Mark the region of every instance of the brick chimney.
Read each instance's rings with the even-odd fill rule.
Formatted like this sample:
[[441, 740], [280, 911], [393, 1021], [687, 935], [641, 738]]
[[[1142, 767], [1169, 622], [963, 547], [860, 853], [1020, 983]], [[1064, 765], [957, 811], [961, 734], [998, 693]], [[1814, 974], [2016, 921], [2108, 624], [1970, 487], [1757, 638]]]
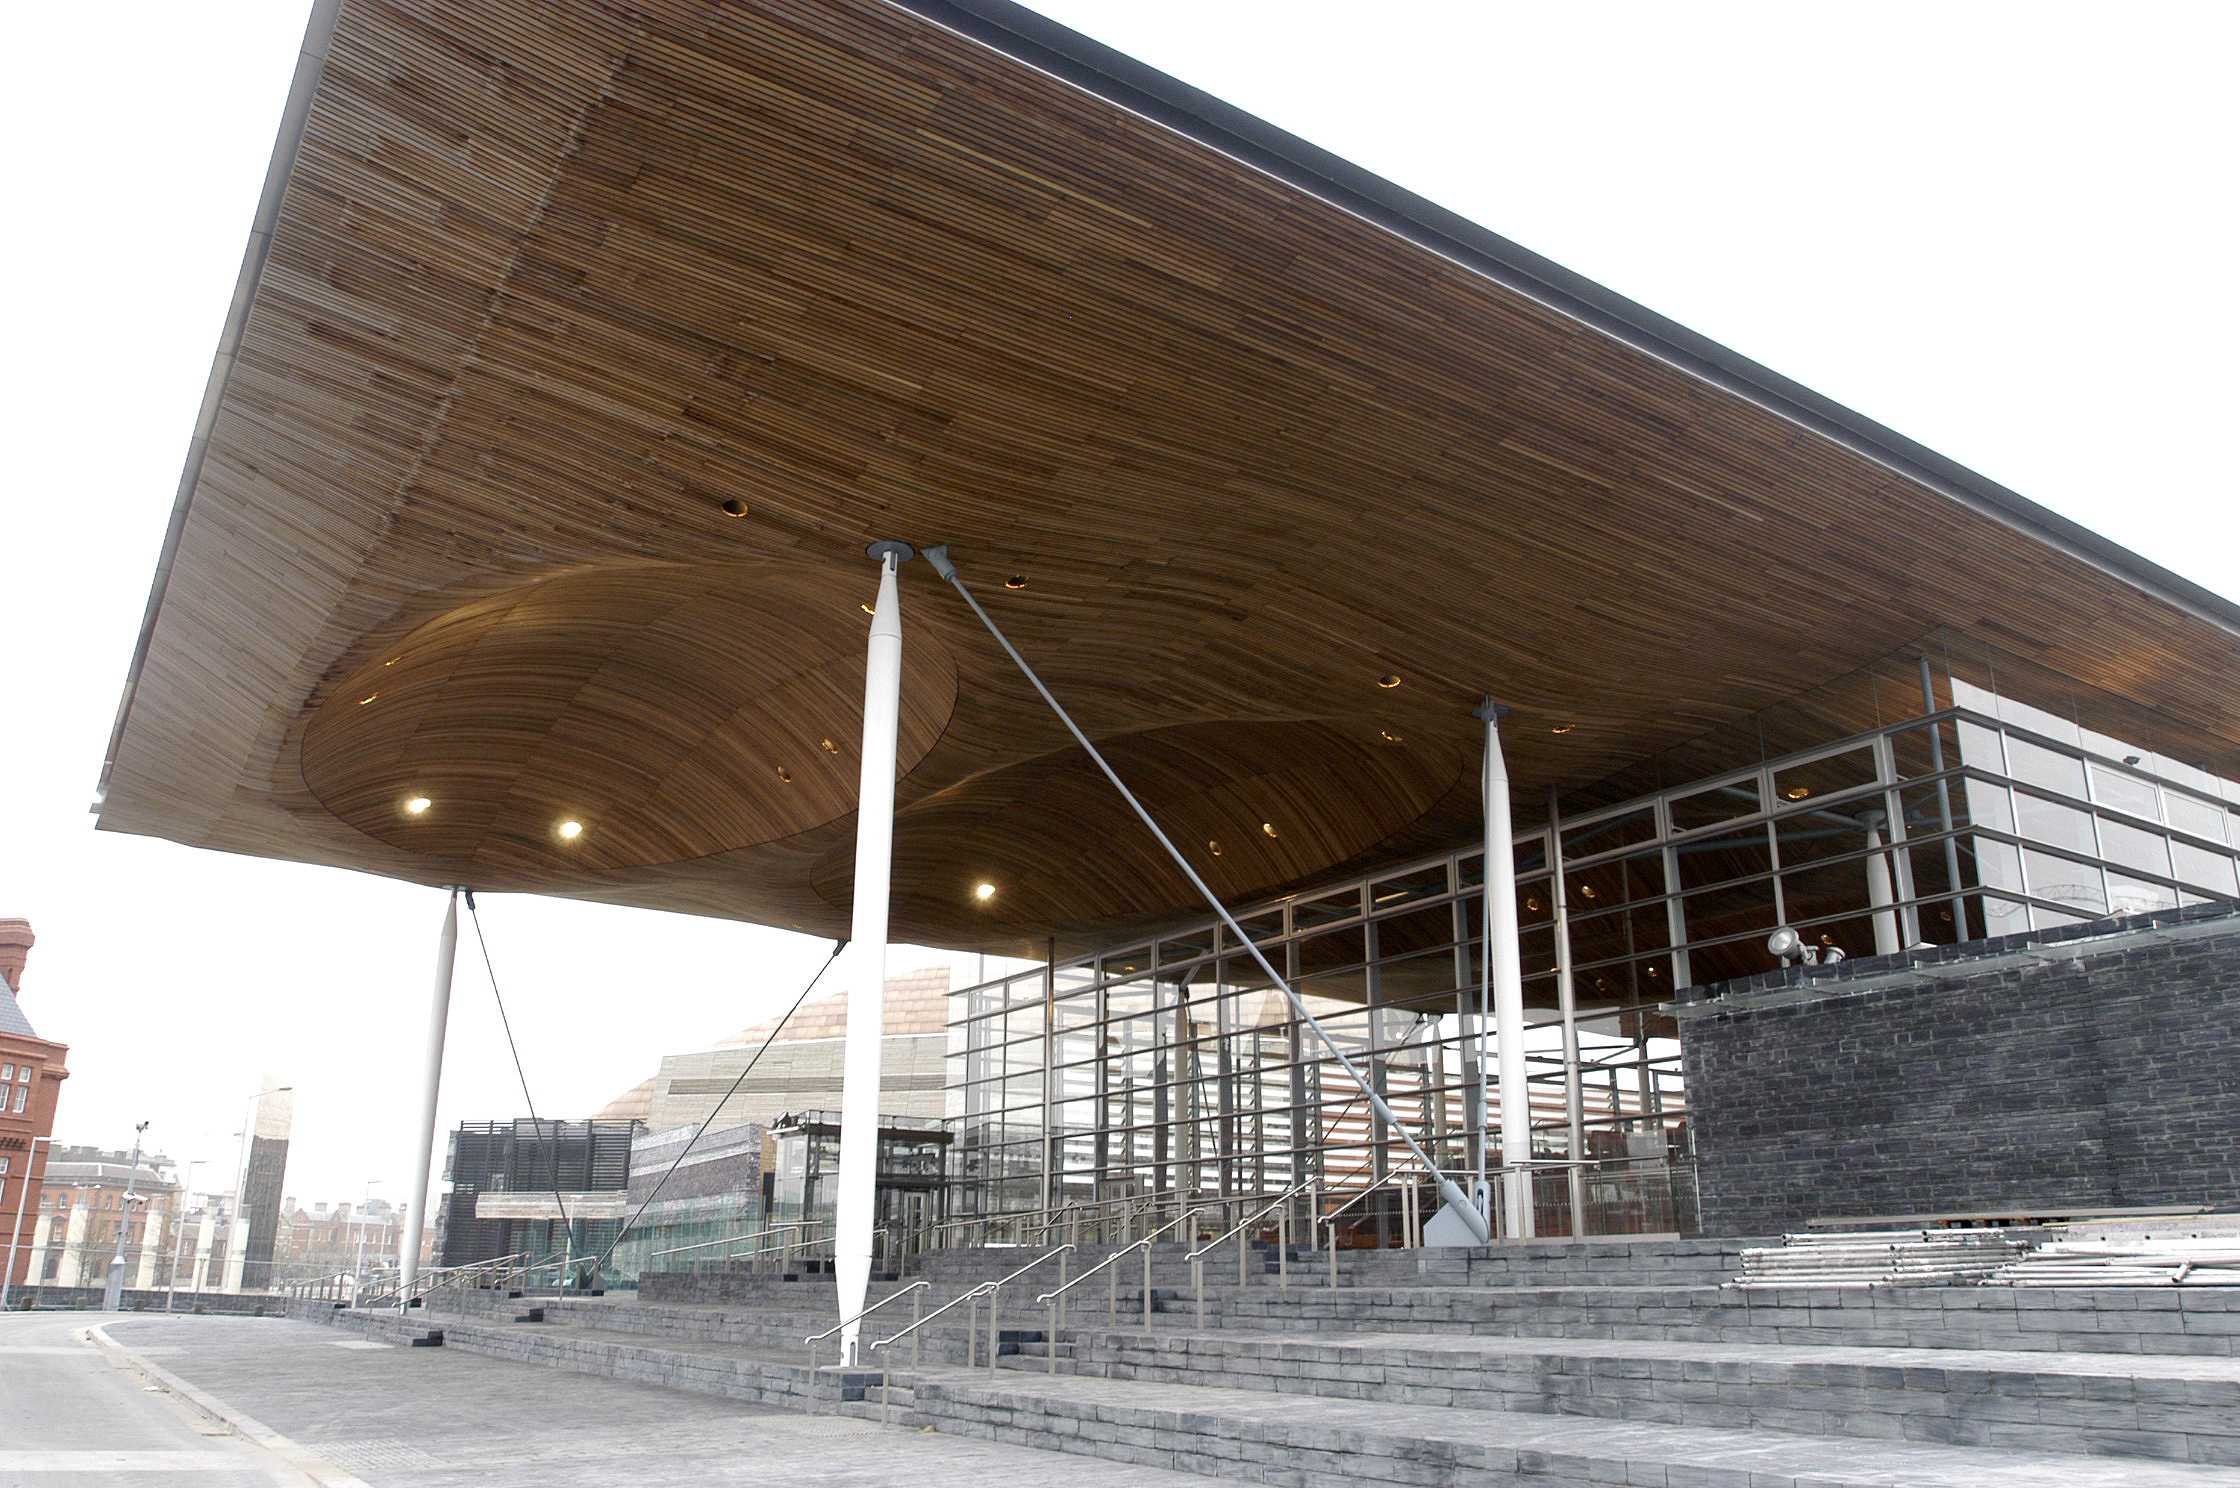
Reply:
[[29, 921], [21, 918], [0, 918], [0, 978], [4, 978], [11, 991], [20, 991], [22, 975], [35, 938]]

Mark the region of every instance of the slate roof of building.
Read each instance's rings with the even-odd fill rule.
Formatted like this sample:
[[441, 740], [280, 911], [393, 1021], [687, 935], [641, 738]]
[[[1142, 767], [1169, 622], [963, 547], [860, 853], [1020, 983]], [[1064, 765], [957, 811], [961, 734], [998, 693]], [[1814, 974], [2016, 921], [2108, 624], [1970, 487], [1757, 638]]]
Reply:
[[8, 1033], [34, 1038], [40, 1037], [22, 1010], [15, 993], [8, 985], [4, 979], [0, 979], [0, 1033]]

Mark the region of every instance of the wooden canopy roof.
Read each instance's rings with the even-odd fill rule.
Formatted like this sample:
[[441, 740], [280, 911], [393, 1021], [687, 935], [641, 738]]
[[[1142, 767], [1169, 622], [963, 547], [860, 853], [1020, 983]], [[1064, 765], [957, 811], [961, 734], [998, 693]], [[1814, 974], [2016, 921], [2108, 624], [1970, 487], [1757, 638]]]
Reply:
[[[944, 541], [1014, 637], [1222, 892], [1248, 896], [1408, 842], [1465, 838], [1475, 823], [1478, 695], [1507, 700], [1518, 797], [1592, 780], [1864, 663], [1938, 625], [1991, 630], [2005, 646], [2225, 741], [2240, 740], [2233, 608], [1823, 400], [1317, 151], [1008, 5], [827, 0], [581, 5], [349, 0], [316, 13], [103, 772], [102, 828], [404, 877], [703, 912], [834, 934], [847, 923], [870, 538]], [[990, 947], [1141, 922], [1187, 906], [1188, 890], [924, 563], [904, 568], [905, 676], [893, 916], [898, 939]]]

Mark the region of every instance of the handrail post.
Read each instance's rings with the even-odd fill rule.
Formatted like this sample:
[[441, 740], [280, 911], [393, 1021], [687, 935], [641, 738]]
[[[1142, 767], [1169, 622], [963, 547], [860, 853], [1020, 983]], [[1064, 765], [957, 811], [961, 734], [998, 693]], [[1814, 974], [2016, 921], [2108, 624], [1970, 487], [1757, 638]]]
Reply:
[[1193, 1259], [1191, 1263], [1195, 1309], [1196, 1329], [1202, 1333], [1205, 1329], [1205, 1304], [1202, 1260]]
[[1046, 1355], [1047, 1363], [1046, 1372], [1053, 1375], [1056, 1371], [1056, 1354], [1058, 1327], [1058, 1312], [1063, 1297], [1054, 1297], [1048, 1305], [1048, 1312], [1046, 1326]]
[[1152, 1302], [1152, 1245], [1147, 1242], [1142, 1248], [1143, 1298], [1143, 1317], [1142, 1326], [1147, 1333], [1151, 1328]]
[[1328, 1260], [1329, 1287], [1333, 1292], [1338, 1288], [1339, 1274], [1338, 1248], [1336, 1242], [1336, 1223], [1334, 1217], [1330, 1223], [1326, 1248]]
[[924, 1287], [913, 1288], [913, 1317], [912, 1334], [913, 1354], [912, 1361], [914, 1367], [920, 1365], [922, 1358], [922, 1346], [923, 1334], [919, 1327], [923, 1320], [924, 1296]]
[[978, 1330], [979, 1297], [981, 1293], [976, 1290], [968, 1296], [967, 1358], [965, 1363], [968, 1370], [976, 1366], [976, 1350]]
[[1000, 1283], [990, 1289], [988, 1315], [988, 1366], [992, 1376], [998, 1368], [1000, 1352], [1000, 1338], [998, 1317], [1001, 1287]]
[[1289, 1206], [1287, 1202], [1279, 1212], [1279, 1244], [1278, 1248], [1279, 1268], [1279, 1291], [1288, 1291], [1288, 1264]]
[[[1106, 1267], [1108, 1278], [1109, 1325], [1117, 1328], [1117, 1265], [1108, 1263]], [[1116, 1262], [1117, 1256], [1108, 1259]]]
[[1308, 1200], [1307, 1209], [1308, 1223], [1307, 1227], [1310, 1255], [1316, 1247], [1316, 1234], [1317, 1222], [1320, 1218], [1318, 1185], [1310, 1182], [1308, 1190]]
[[1238, 1249], [1237, 1253], [1238, 1267], [1238, 1284], [1241, 1289], [1248, 1285], [1247, 1258], [1250, 1225], [1248, 1221], [1239, 1225], [1237, 1231]]
[[817, 1363], [818, 1345], [812, 1341], [809, 1345], [809, 1363], [804, 1395], [804, 1414], [813, 1414], [817, 1376]]

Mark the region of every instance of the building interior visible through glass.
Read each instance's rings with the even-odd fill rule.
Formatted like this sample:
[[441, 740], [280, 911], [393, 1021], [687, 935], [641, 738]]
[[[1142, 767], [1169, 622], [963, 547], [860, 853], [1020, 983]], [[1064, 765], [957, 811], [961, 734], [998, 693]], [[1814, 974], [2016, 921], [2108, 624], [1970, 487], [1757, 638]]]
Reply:
[[[1681, 990], [1775, 969], [1767, 937], [1787, 925], [1819, 956], [1861, 957], [2240, 896], [2240, 761], [2230, 747], [1956, 634], [1942, 633], [1877, 664], [1553, 803], [1517, 801], [1516, 870], [1536, 1159], [1568, 1157], [1573, 1139], [1557, 970], [1571, 967], [1583, 1155], [1603, 1160], [1577, 1188], [1560, 1169], [1534, 1175], [1537, 1233], [1691, 1231], [1695, 1218], [1686, 1100], [1670, 1003]], [[1145, 1197], [1271, 1195], [1313, 1179], [1329, 1194], [1370, 1186], [1407, 1157], [1226, 929], [1207, 921], [952, 993], [948, 1050], [949, 1218], [1100, 1211]], [[1248, 908], [1238, 919], [1443, 1166], [1471, 1171], [1479, 1130], [1476, 1014], [1483, 944], [1482, 853], [1468, 848]]]

